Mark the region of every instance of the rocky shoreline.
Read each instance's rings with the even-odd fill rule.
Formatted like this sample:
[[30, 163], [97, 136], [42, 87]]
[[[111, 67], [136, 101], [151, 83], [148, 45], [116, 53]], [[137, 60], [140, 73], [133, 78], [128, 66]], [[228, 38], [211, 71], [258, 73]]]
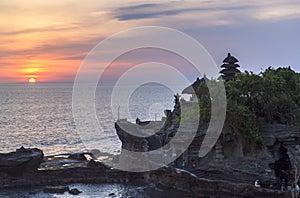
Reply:
[[[262, 188], [257, 188], [252, 185], [242, 184], [237, 184], [226, 181], [209, 180], [197, 176], [187, 171], [175, 168], [170, 166], [162, 168], [158, 170], [142, 173], [127, 172], [113, 169], [101, 162], [94, 161], [91, 153], [80, 153], [78, 154], [68, 154], [44, 157], [44, 161], [40, 164], [39, 168], [34, 171], [19, 170], [18, 174], [11, 174], [11, 168], [9, 172], [1, 168], [0, 172], [0, 188], [34, 188], [39, 187], [68, 185], [74, 183], [88, 183], [92, 184], [115, 183], [131, 184], [138, 183], [153, 184], [157, 187], [163, 189], [172, 189], [185, 192], [189, 194], [193, 197], [276, 197], [289, 197], [288, 193]], [[32, 155], [31, 151], [41, 152], [39, 149], [26, 149], [26, 153], [23, 149], [16, 151], [19, 160], [21, 156]], [[33, 166], [36, 166], [34, 157], [28, 158], [27, 167], [30, 167], [30, 160]], [[41, 157], [37, 155], [36, 158]]]
[[[262, 132], [265, 144], [260, 147], [250, 148], [247, 152], [243, 147], [232, 135], [228, 129], [223, 129], [222, 133], [216, 144], [206, 156], [200, 158], [198, 154], [200, 146], [203, 141], [207, 129], [205, 126], [199, 127], [195, 137], [189, 147], [180, 153], [182, 141], [185, 141], [185, 137], [176, 142], [176, 150], [171, 150], [170, 156], [176, 155], [176, 160], [159, 169], [146, 172], [128, 172], [114, 169], [113, 163], [118, 164], [120, 157], [94, 150], [87, 153], [75, 153], [50, 156], [44, 156], [43, 151], [37, 148], [29, 149], [21, 147], [14, 152], [0, 154], [0, 189], [6, 188], [43, 188], [47, 192], [52, 192], [58, 186], [56, 190], [67, 189], [66, 185], [77, 183], [88, 184], [133, 184], [153, 185], [160, 189], [168, 191], [170, 189], [187, 194], [191, 197], [290, 197], [291, 193], [279, 191], [280, 180], [287, 176], [282, 174], [282, 170], [290, 172], [300, 140], [300, 131], [294, 127], [276, 124], [268, 124]], [[166, 116], [165, 121], [148, 123], [138, 120], [136, 124], [118, 121], [115, 124], [117, 134], [122, 143], [121, 156], [123, 151], [146, 152], [155, 150], [167, 144], [176, 135], [179, 126], [180, 110], [179, 98], [175, 97], [174, 111], [166, 110]], [[128, 130], [136, 133], [148, 131], [157, 132], [146, 138], [139, 138], [129, 134]], [[181, 127], [183, 134], [188, 134], [192, 125], [188, 123], [185, 127]], [[141, 159], [132, 160], [130, 165], [144, 164]], [[259, 180], [261, 187], [254, 187], [254, 180]], [[74, 191], [74, 194], [79, 193], [80, 189]], [[159, 153], [160, 157], [164, 157], [163, 153]], [[70, 189], [69, 193], [73, 193]]]
[[[95, 150], [87, 153], [75, 153], [50, 156], [44, 156], [43, 151], [36, 148], [31, 149], [21, 148], [14, 152], [0, 154], [0, 188], [43, 188], [50, 192], [57, 186], [57, 190], [68, 189], [66, 185], [77, 183], [90, 184], [138, 184], [153, 185], [157, 188], [183, 192], [192, 197], [290, 197], [291, 192], [286, 192], [279, 191], [280, 181], [286, 176], [281, 174], [282, 170], [287, 171], [292, 171], [291, 167], [295, 157], [295, 153], [300, 140], [300, 131], [294, 127], [276, 124], [268, 124], [262, 132], [265, 144], [260, 147], [250, 148], [247, 152], [243, 147], [232, 135], [228, 129], [224, 128], [221, 135], [216, 144], [206, 156], [199, 158], [198, 152], [207, 130], [205, 126], [198, 127], [197, 133], [188, 149], [182, 149], [181, 144], [186, 140], [184, 136], [176, 142], [176, 150], [170, 150], [170, 156], [176, 155], [176, 160], [159, 169], [146, 172], [123, 171], [112, 168], [122, 160], [119, 156], [115, 156]], [[180, 116], [180, 104], [178, 96], [176, 96], [174, 110], [165, 110], [165, 120], [160, 122], [143, 122], [138, 119], [136, 124], [118, 120], [115, 124], [116, 132], [122, 143], [121, 157], [124, 151], [145, 152], [152, 151], [168, 144], [178, 131]], [[132, 136], [128, 131], [137, 133], [150, 132], [155, 135], [144, 138]], [[127, 166], [132, 167], [145, 164], [142, 159], [134, 159]], [[182, 134], [189, 134], [192, 123], [180, 128]], [[259, 180], [261, 187], [254, 187], [254, 180]], [[156, 153], [160, 158], [164, 158], [164, 153]], [[79, 194], [80, 191], [73, 190]]]

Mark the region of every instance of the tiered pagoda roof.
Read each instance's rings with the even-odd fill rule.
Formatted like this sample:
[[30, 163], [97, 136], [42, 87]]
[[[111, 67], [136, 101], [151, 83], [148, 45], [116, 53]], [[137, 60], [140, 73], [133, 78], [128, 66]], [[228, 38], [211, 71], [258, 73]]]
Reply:
[[182, 91], [182, 94], [197, 94], [197, 92], [199, 89], [201, 83], [205, 83], [210, 80], [205, 76], [207, 75], [204, 75], [204, 77], [200, 79], [198, 77], [196, 80], [193, 84], [189, 86]]
[[241, 72], [236, 68], [241, 67], [236, 63], [239, 62], [235, 57], [231, 56], [231, 55], [229, 52], [228, 55], [223, 61], [224, 64], [220, 66], [224, 69], [219, 72], [222, 74], [222, 78], [227, 81], [230, 80], [234, 80], [236, 77], [236, 73], [237, 73]]

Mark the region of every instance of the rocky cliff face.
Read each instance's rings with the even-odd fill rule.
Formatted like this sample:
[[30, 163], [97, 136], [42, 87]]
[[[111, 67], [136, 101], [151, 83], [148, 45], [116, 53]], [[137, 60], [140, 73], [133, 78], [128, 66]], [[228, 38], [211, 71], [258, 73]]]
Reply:
[[[282, 179], [289, 180], [289, 172], [291, 172], [295, 158], [296, 148], [300, 143], [300, 131], [295, 127], [277, 124], [267, 124], [262, 131], [262, 135], [265, 143], [260, 146], [254, 146], [246, 151], [242, 144], [235, 139], [230, 130], [224, 128], [220, 137], [217, 143], [211, 151], [203, 158], [198, 157], [199, 150], [207, 129], [205, 126], [199, 127], [196, 136], [187, 150], [181, 155], [177, 159], [173, 164], [173, 166], [186, 169], [193, 172], [201, 177], [212, 179], [218, 179], [227, 180], [238, 183], [245, 183], [252, 184], [256, 180], [260, 180], [261, 184], [266, 186], [279, 184]], [[178, 100], [173, 111], [166, 111], [166, 118], [163, 126], [160, 122], [161, 129], [156, 128], [153, 132], [158, 131], [148, 138], [137, 138], [125, 131], [134, 129], [138, 131], [134, 132], [139, 134], [138, 127], [140, 126], [130, 123], [116, 123], [116, 129], [122, 143], [124, 149], [128, 149], [142, 151], [149, 151], [164, 145], [172, 139], [176, 133], [179, 125], [178, 118], [180, 115], [180, 106]], [[131, 127], [124, 130], [120, 126], [126, 125]]]
[[287, 192], [282, 192], [270, 189], [262, 188], [257, 188], [250, 184], [239, 184], [233, 183], [226, 181], [216, 181], [200, 178], [186, 171], [179, 169], [175, 169], [171, 167], [167, 167], [154, 171], [150, 174], [152, 179], [156, 184], [158, 186], [168, 188], [175, 188], [175, 189], [187, 192], [193, 197], [205, 197], [209, 198], [211, 197], [216, 198], [221, 197], [219, 198], [248, 197], [257, 197], [255, 198], [271, 197], [275, 198], [276, 197], [281, 198], [286, 197], [290, 197], [290, 194]]
[[[216, 146], [206, 157], [199, 159], [200, 161], [199, 167], [204, 170], [211, 171], [212, 176], [215, 171], [214, 177], [219, 171], [219, 175], [223, 175], [233, 180], [244, 182], [250, 182], [258, 179], [266, 183], [279, 183], [283, 178], [286, 181], [291, 180], [289, 173], [292, 171], [297, 151], [297, 147], [300, 143], [300, 131], [295, 127], [277, 124], [268, 124], [263, 128], [262, 133], [264, 140], [264, 144], [260, 146], [257, 146], [245, 151], [242, 144], [235, 140], [230, 131], [223, 130], [222, 134]], [[220, 161], [220, 152], [222, 156]], [[218, 162], [222, 161], [222, 163]]]

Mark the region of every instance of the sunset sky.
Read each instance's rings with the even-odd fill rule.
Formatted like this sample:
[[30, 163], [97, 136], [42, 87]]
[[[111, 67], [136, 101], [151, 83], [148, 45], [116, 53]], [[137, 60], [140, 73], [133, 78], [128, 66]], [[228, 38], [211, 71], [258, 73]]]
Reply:
[[[32, 0], [1, 0], [0, 5], [0, 83], [26, 82], [28, 78], [35, 77], [41, 82], [72, 82], [82, 61], [91, 49], [102, 40], [117, 32], [131, 28], [142, 26], [164, 26], [177, 29], [195, 38], [209, 51], [216, 63], [220, 65], [229, 51], [240, 60], [241, 70], [251, 70], [257, 73], [270, 66], [290, 66], [295, 70], [300, 71], [300, 0], [274, 0], [264, 1], [254, 0], [246, 1], [230, 0], [226, 1], [192, 0], [169, 1], [165, 0], [157, 1], [137, 1], [89, 0], [85, 1], [65, 0], [38, 1]], [[127, 65], [144, 61], [134, 60], [144, 56], [140, 51], [140, 56], [137, 55], [119, 60], [114, 69], [110, 74], [112, 76]], [[163, 57], [167, 59], [168, 55]]]

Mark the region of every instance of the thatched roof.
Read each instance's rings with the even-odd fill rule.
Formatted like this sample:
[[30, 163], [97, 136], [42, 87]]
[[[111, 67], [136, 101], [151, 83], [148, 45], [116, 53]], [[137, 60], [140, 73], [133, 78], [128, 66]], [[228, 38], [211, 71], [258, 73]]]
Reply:
[[182, 92], [182, 94], [195, 94], [196, 87], [199, 87], [200, 83], [200, 79], [198, 77], [195, 82], [191, 85], [185, 88]]
[[195, 94], [198, 89], [200, 86], [201, 81], [203, 81], [207, 82], [209, 80], [206, 76], [205, 74], [204, 77], [201, 79], [197, 78], [195, 82], [191, 85], [185, 88], [182, 92], [182, 94]]
[[223, 63], [234, 63], [239, 62], [235, 57], [231, 56], [231, 55], [229, 52], [228, 55], [223, 61]]
[[222, 74], [235, 74], [241, 72], [237, 69], [235, 68], [232, 68], [228, 69], [224, 69], [219, 72]]
[[187, 87], [182, 91], [182, 94], [191, 94], [195, 93], [195, 92], [192, 85], [191, 85]]
[[228, 63], [225, 63], [220, 66], [223, 68], [235, 68], [240, 67], [240, 65], [232, 63], [226, 64]]

